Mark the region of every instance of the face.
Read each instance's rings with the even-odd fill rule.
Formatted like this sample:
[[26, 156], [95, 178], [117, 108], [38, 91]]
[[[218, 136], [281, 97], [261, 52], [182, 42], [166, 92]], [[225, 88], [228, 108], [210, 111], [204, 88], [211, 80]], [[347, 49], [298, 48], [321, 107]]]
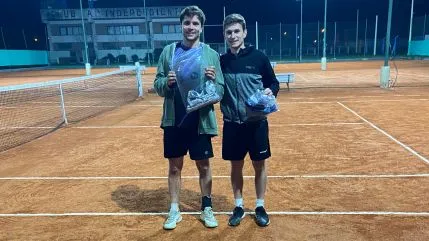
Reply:
[[232, 48], [236, 49], [241, 48], [244, 44], [244, 39], [246, 38], [247, 34], [247, 30], [243, 30], [243, 26], [239, 23], [232, 23], [234, 24], [227, 25], [224, 31], [224, 37], [230, 48]]
[[188, 41], [194, 41], [198, 40], [202, 31], [202, 26], [200, 21], [197, 16], [193, 15], [195, 16], [189, 17], [190, 16], [185, 16], [182, 22], [182, 31], [184, 39]]

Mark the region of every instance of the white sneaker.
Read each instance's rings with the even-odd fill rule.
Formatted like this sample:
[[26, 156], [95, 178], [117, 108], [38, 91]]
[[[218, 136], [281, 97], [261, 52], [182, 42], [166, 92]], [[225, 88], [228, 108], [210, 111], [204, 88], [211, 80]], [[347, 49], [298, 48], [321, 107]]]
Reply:
[[170, 210], [167, 218], [165, 222], [164, 223], [163, 228], [167, 230], [171, 230], [176, 228], [176, 224], [180, 222], [182, 219], [182, 215], [181, 217], [180, 211], [176, 211]]
[[200, 219], [204, 222], [205, 227], [210, 228], [214, 228], [218, 226], [218, 222], [215, 217], [214, 215], [211, 207], [206, 207], [201, 213]]

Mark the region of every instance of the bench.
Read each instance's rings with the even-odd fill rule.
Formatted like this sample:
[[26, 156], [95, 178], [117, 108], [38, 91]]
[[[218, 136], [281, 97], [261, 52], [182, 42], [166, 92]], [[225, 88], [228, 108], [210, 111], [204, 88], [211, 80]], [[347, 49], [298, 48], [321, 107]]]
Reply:
[[295, 82], [295, 74], [293, 73], [278, 73], [280, 74], [276, 74], [277, 79], [279, 82], [280, 83], [286, 83], [289, 91], [290, 87], [289, 89], [289, 83]]
[[[286, 83], [289, 91], [290, 87], [289, 89], [289, 83], [291, 83], [295, 81], [295, 74], [293, 73], [279, 73], [281, 74], [276, 74], [277, 79], [279, 82], [280, 83]], [[276, 67], [277, 63], [278, 62], [270, 62], [273, 69]]]
[[[119, 65], [119, 69], [122, 70], [134, 69], [137, 67], [134, 65]], [[142, 72], [143, 72], [144, 75], [146, 68], [146, 66], [145, 65], [141, 65], [140, 67]]]

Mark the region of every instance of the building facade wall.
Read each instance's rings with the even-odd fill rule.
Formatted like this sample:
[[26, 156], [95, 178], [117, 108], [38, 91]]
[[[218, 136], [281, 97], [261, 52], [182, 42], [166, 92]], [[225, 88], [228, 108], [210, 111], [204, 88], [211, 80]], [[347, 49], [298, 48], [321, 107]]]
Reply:
[[[182, 38], [179, 16], [182, 7], [178, 6], [168, 6], [164, 7], [148, 7], [145, 15], [144, 8], [123, 8], [83, 9], [83, 20], [85, 27], [85, 35], [88, 48], [88, 56], [91, 63], [104, 58], [110, 54], [117, 58], [120, 55], [125, 55], [128, 61], [132, 61], [132, 55], [137, 55], [140, 59], [144, 59], [153, 54], [160, 51], [165, 45], [175, 41], [180, 41]], [[58, 62], [62, 58], [68, 58], [77, 62], [84, 62], [85, 58], [85, 54], [84, 33], [82, 29], [82, 19], [80, 9], [49, 9], [41, 11], [42, 22], [46, 23], [50, 49], [50, 62]]]

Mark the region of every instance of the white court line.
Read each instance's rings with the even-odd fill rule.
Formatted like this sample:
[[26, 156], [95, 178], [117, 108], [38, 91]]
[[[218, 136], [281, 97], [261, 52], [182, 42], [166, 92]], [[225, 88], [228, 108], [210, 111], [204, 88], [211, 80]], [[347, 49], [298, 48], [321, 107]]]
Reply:
[[351, 109], [343, 104], [339, 102], [337, 103], [352, 113], [368, 124], [372, 127], [388, 137], [389, 138], [401, 146], [408, 151], [416, 156], [422, 160], [427, 164], [429, 164], [429, 160], [427, 159], [423, 156], [419, 154], [419, 153], [408, 146], [404, 144], [385, 131], [378, 127], [374, 124], [367, 120]]
[[400, 99], [396, 100], [344, 100], [341, 102], [354, 103], [363, 103], [380, 102], [398, 102], [415, 101], [428, 101], [429, 99]]
[[[331, 178], [346, 179], [350, 179], [354, 178], [361, 179], [369, 179], [374, 178], [378, 179], [389, 178], [424, 178], [429, 177], [429, 173], [424, 173], [420, 174], [376, 174], [372, 175], [366, 174], [343, 174], [321, 175], [292, 175], [272, 176], [268, 176], [268, 178], [273, 179], [327, 179]], [[75, 177], [69, 176], [71, 177], [0, 177], [0, 180], [16, 181], [23, 180], [21, 181], [42, 180], [46, 181], [55, 180], [65, 181], [70, 180], [135, 180], [160, 180], [167, 179], [167, 176], [121, 176], [117, 177], [113, 176], [89, 176]], [[182, 176], [182, 179], [199, 179], [199, 176]], [[212, 176], [212, 178], [226, 179], [230, 179], [230, 176]], [[255, 176], [242, 176], [246, 179], [251, 179], [255, 178]]]
[[[98, 103], [101, 101], [65, 101], [68, 103]], [[33, 101], [35, 102], [29, 102], [27, 103], [36, 104], [59, 104], [61, 103], [57, 101], [55, 102], [37, 102]], [[157, 101], [145, 101], [143, 102], [158, 103], [163, 103], [163, 101], [161, 100]]]
[[155, 105], [147, 104], [149, 105], [143, 104], [131, 104], [127, 105], [123, 105], [109, 106], [96, 106], [98, 105], [94, 106], [66, 106], [68, 105], [64, 106], [67, 108], [68, 107], [81, 107], [85, 108], [98, 107], [107, 107], [105, 108], [114, 107], [120, 107], [122, 108], [126, 106], [130, 106], [143, 107], [161, 107], [164, 105]]
[[[28, 109], [43, 108], [57, 108], [61, 106], [58, 104], [59, 105], [40, 106], [22, 106], [4, 107], [0, 106], [0, 109], [24, 109], [24, 108]], [[88, 106], [80, 105], [65, 105], [65, 108], [117, 108], [125, 106], [123, 105], [108, 106], [98, 105]], [[148, 104], [150, 105], [130, 105], [128, 106], [145, 107], [161, 107], [164, 105], [152, 105]]]
[[131, 129], [148, 128], [160, 128], [160, 126], [151, 126], [147, 125], [149, 126], [82, 126], [70, 127], [68, 128], [75, 129]]
[[414, 74], [405, 73], [401, 72], [400, 75], [410, 76], [419, 77], [429, 78], [429, 75]]
[[[132, 125], [128, 126], [73, 126], [67, 127], [65, 128], [74, 129], [135, 129], [156, 128], [160, 128], [160, 126], [158, 125]], [[301, 123], [279, 124], [270, 124], [271, 127], [275, 127], [296, 126], [330, 126], [353, 125], [362, 125], [365, 123], [361, 122], [335, 122], [331, 123]], [[56, 127], [25, 127], [14, 126], [10, 127], [0, 127], [0, 130], [17, 129], [47, 129], [58, 128]], [[223, 127], [223, 125], [219, 125], [219, 127]]]
[[[105, 105], [66, 105], [65, 108], [120, 108], [124, 108], [125, 106], [140, 107], [162, 107], [162, 104], [157, 105], [151, 104], [130, 104], [126, 105], [115, 105], [111, 106]], [[418, 99], [408, 99], [386, 100], [387, 99], [381, 100], [342, 100], [342, 102], [353, 103], [361, 103], [392, 102], [396, 102], [419, 101], [429, 101], [429, 99], [425, 98], [420, 98]], [[25, 109], [48, 108], [56, 108], [60, 107], [60, 103], [56, 103], [59, 105], [51, 105], [29, 106], [0, 106], [0, 109]], [[276, 102], [280, 105], [301, 104], [337, 104], [337, 101], [291, 101], [289, 102]]]
[[[345, 123], [339, 122], [341, 123], [306, 123], [286, 124], [270, 124], [271, 127], [275, 127], [294, 126], [326, 126], [347, 125], [362, 125], [365, 123], [361, 122], [355, 122]], [[71, 127], [69, 128], [76, 129], [128, 129], [149, 128], [160, 128], [160, 126], [140, 125], [142, 126], [81, 126]], [[219, 127], [223, 127], [223, 125], [219, 125]]]
[[18, 129], [48, 129], [59, 128], [57, 127], [45, 127], [47, 126], [43, 127], [44, 126], [38, 127], [22, 127], [16, 126], [13, 126], [9, 127], [0, 127], [0, 130]]
[[280, 105], [297, 104], [333, 104], [337, 102], [335, 101], [292, 101], [288, 102], [278, 102], [276, 103]]
[[[387, 96], [383, 96], [377, 95], [379, 96], [347, 96], [331, 97], [336, 99], [353, 98], [360, 98], [364, 97], [366, 98], [370, 97], [379, 98], [384, 98]], [[329, 97], [318, 97], [320, 98], [314, 97], [294, 97], [289, 99], [322, 99], [331, 98]], [[406, 95], [396, 94], [391, 96], [398, 97], [419, 97], [423, 95]]]
[[[344, 100], [341, 102], [354, 103], [359, 103], [386, 102], [397, 102], [416, 101], [428, 101], [429, 99], [399, 99], [395, 100]], [[281, 105], [298, 104], [337, 104], [338, 101], [291, 101], [289, 102], [278, 102], [277, 104]]]
[[306, 78], [301, 75], [302, 74], [295, 73], [295, 75], [299, 77], [305, 81], [307, 82], [311, 82]]
[[[285, 216], [306, 215], [319, 215], [317, 216], [326, 215], [326, 216], [333, 215], [339, 215], [343, 216], [348, 215], [360, 216], [365, 215], [392, 216], [410, 216], [414, 217], [421, 216], [429, 216], [429, 212], [400, 212], [378, 211], [353, 211], [349, 212], [343, 211], [342, 212], [336, 211], [325, 211], [321, 212], [311, 211], [275, 211], [266, 213], [273, 215]], [[98, 212], [82, 212], [80, 213], [22, 213], [8, 214], [0, 213], [0, 217], [64, 217], [97, 216], [164, 216], [169, 214], [166, 212], [120, 212], [114, 213], [104, 212], [106, 213]], [[200, 212], [181, 212], [182, 215], [200, 215]], [[216, 215], [231, 215], [233, 212], [212, 212]], [[249, 215], [254, 215], [256, 212], [244, 212]]]
[[130, 104], [130, 106], [145, 107], [153, 107], [151, 106], [156, 107], [161, 107], [164, 105], [160, 104], [154, 105], [148, 104], [150, 105], [140, 104]]
[[365, 123], [361, 122], [341, 122], [337, 123], [305, 123], [287, 124], [268, 124], [272, 127], [276, 127], [291, 126], [329, 126], [346, 125], [362, 125]]

